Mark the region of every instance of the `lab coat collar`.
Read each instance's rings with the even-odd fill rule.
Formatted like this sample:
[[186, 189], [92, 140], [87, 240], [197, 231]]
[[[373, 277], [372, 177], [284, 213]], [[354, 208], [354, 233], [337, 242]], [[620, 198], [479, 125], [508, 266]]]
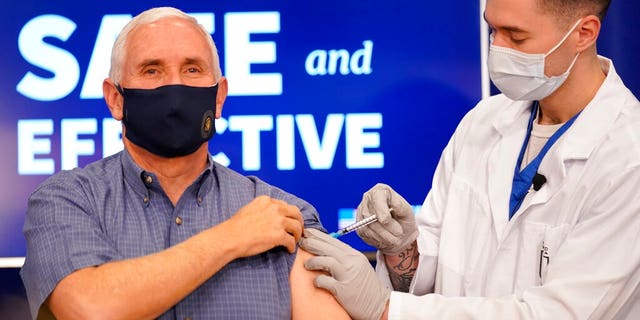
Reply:
[[[546, 203], [561, 187], [567, 172], [568, 163], [573, 160], [585, 161], [613, 124], [624, 106], [626, 97], [620, 94], [621, 90], [626, 90], [611, 61], [603, 57], [599, 57], [602, 68], [607, 74], [606, 78], [593, 99], [584, 109], [572, 126], [552, 148], [542, 162], [538, 171], [547, 178], [547, 183], [531, 197], [527, 197], [516, 214], [510, 221], [514, 221], [531, 206]], [[513, 177], [513, 170], [526, 133], [527, 122], [531, 112], [532, 102], [522, 101], [513, 101], [499, 110], [495, 110], [504, 116], [494, 118], [492, 125], [495, 130], [501, 137], [501, 143], [496, 144], [491, 156], [495, 161], [489, 161], [489, 196], [497, 235], [501, 239], [509, 222], [508, 215], [509, 194]]]
[[567, 173], [567, 169], [570, 161], [586, 161], [591, 153], [604, 137], [614, 123], [625, 104], [626, 97], [619, 93], [625, 88], [612, 63], [608, 58], [599, 57], [602, 68], [607, 74], [605, 80], [590, 103], [585, 107], [572, 126], [556, 144], [550, 153], [543, 160], [538, 172], [546, 177], [548, 181], [555, 181], [556, 183], [549, 182], [548, 188], [541, 188], [531, 199], [529, 206], [547, 202], [558, 190]]

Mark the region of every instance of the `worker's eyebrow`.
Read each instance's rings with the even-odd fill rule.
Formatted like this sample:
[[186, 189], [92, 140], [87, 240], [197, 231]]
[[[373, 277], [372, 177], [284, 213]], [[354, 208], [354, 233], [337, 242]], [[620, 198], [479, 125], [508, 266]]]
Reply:
[[508, 31], [514, 33], [524, 33], [529, 32], [519, 27], [515, 26], [501, 26], [497, 27], [497, 26], [491, 24], [488, 20], [486, 16], [486, 12], [487, 11], [483, 12], [483, 18], [486, 23], [493, 29], [498, 29]]

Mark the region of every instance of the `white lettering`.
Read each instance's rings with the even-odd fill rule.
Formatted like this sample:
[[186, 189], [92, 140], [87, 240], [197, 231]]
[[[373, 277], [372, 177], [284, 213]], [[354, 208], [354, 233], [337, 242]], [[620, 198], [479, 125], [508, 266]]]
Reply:
[[329, 54], [329, 58], [327, 70], [328, 74], [335, 75], [337, 71], [338, 62], [340, 61], [340, 72], [343, 76], [349, 74], [349, 52], [343, 48], [339, 50], [330, 50], [328, 54]]
[[376, 148], [380, 147], [380, 137], [378, 132], [365, 132], [364, 129], [378, 129], [382, 128], [382, 115], [379, 113], [371, 113], [367, 114], [347, 114], [346, 119], [346, 166], [350, 169], [373, 168], [384, 168], [384, 155], [380, 152], [365, 153], [364, 148]]
[[295, 144], [294, 127], [294, 119], [292, 115], [279, 115], [276, 117], [277, 139], [276, 147], [277, 167], [280, 170], [291, 170], [295, 169], [295, 149], [294, 142]]
[[107, 15], [103, 16], [90, 61], [80, 95], [80, 99], [97, 99], [102, 98], [102, 82], [108, 75], [111, 61], [110, 60], [111, 50], [116, 38], [124, 26], [131, 20], [132, 16], [128, 14], [120, 15]]
[[[350, 69], [353, 74], [358, 75], [367, 74], [367, 75], [372, 73], [371, 64], [373, 45], [373, 41], [367, 40], [363, 42], [364, 47], [356, 51], [352, 56], [350, 60]], [[362, 63], [358, 64], [360, 60]]]
[[92, 118], [93, 119], [63, 119], [61, 122], [61, 169], [64, 170], [72, 169], [78, 166], [78, 156], [83, 155], [93, 155], [95, 151], [94, 141], [89, 139], [78, 139], [78, 135], [83, 134], [95, 134], [97, 131], [97, 120]]
[[261, 64], [276, 63], [276, 46], [274, 41], [250, 42], [251, 33], [280, 33], [280, 12], [253, 12], [251, 13], [225, 13], [225, 69], [226, 75], [229, 80], [229, 95], [282, 95], [282, 73], [251, 73], [251, 64]]
[[327, 63], [327, 55], [326, 51], [322, 50], [313, 50], [307, 57], [305, 63], [305, 68], [308, 74], [312, 76], [321, 75], [327, 75], [327, 68], [326, 70]]
[[[380, 130], [382, 126], [382, 113], [361, 113], [359, 114], [328, 114], [324, 120], [324, 126], [317, 126], [315, 116], [310, 114], [252, 115], [231, 116], [227, 119], [216, 119], [216, 135], [221, 135], [228, 131], [240, 133], [242, 169], [246, 171], [262, 170], [263, 138], [271, 139], [264, 150], [269, 157], [275, 157], [277, 170], [296, 170], [296, 142], [301, 144], [311, 170], [327, 170], [334, 166], [335, 158], [344, 128], [345, 167], [349, 169], [384, 168], [384, 153], [380, 150], [368, 150], [380, 147]], [[91, 118], [81, 119], [61, 119], [60, 124], [61, 132], [59, 136], [55, 135], [53, 119], [18, 120], [18, 174], [23, 175], [49, 175], [55, 172], [55, 163], [52, 154], [60, 154], [60, 169], [65, 170], [77, 167], [81, 161], [81, 156], [97, 156], [95, 148], [98, 137], [102, 138], [102, 157], [107, 157], [122, 150], [122, 127], [120, 122], [110, 118], [101, 119], [101, 132], [98, 132], [98, 119]], [[229, 166], [232, 160], [222, 151], [216, 153], [212, 151], [214, 161], [224, 166]], [[57, 145], [60, 149], [52, 153], [52, 145]], [[53, 139], [59, 139], [60, 144], [52, 144]], [[296, 129], [299, 133], [300, 139], [296, 138]], [[264, 131], [272, 134], [263, 135]]]
[[246, 171], [260, 170], [261, 166], [261, 154], [260, 131], [273, 131], [273, 117], [269, 115], [255, 115], [251, 116], [233, 116], [229, 117], [229, 131], [242, 131], [242, 147], [243, 169]]
[[20, 32], [18, 39], [18, 48], [23, 58], [28, 62], [53, 74], [53, 77], [46, 78], [37, 75], [31, 71], [27, 72], [17, 85], [16, 90], [26, 97], [41, 101], [51, 101], [60, 99], [68, 95], [77, 85], [80, 75], [80, 69], [76, 58], [67, 51], [47, 43], [43, 40], [49, 36], [66, 42], [76, 28], [76, 23], [64, 17], [56, 15], [43, 15], [34, 18], [27, 22]]
[[[224, 133], [226, 130], [228, 126], [228, 122], [224, 117], [223, 119], [222, 117], [215, 120], [215, 129], [216, 135], [220, 135]], [[213, 160], [218, 163], [226, 167], [228, 167], [229, 166], [231, 162], [227, 155], [223, 152], [219, 152], [214, 155], [212, 155]], [[210, 148], [211, 144], [209, 144]]]
[[116, 153], [123, 149], [122, 136], [122, 126], [121, 122], [116, 120], [112, 118], [104, 118], [102, 122], [102, 135], [103, 139], [102, 143], [103, 147], [103, 157], [107, 157]]
[[333, 163], [337, 147], [340, 137], [344, 120], [344, 115], [340, 114], [328, 114], [325, 125], [322, 140], [320, 141], [313, 115], [303, 115], [296, 115], [296, 122], [301, 136], [304, 149], [308, 158], [309, 164], [312, 169], [330, 169]]
[[338, 72], [342, 75], [347, 75], [352, 72], [355, 75], [367, 75], [372, 73], [371, 65], [373, 50], [373, 43], [370, 39], [363, 41], [363, 48], [355, 51], [351, 56], [346, 49], [319, 50], [312, 51], [307, 57], [305, 63], [305, 69], [308, 74], [312, 76], [323, 75], [336, 75]]
[[53, 135], [53, 121], [50, 119], [35, 120], [19, 120], [17, 125], [18, 129], [18, 173], [21, 175], [46, 175], [54, 173], [54, 163], [53, 159], [47, 158], [35, 158], [36, 155], [43, 155], [51, 153], [51, 140], [48, 138], [35, 138], [36, 135]]
[[215, 31], [215, 15], [212, 13], [189, 13], [189, 15], [193, 17], [197, 20], [199, 24], [203, 26], [204, 28], [209, 34], [213, 34]]

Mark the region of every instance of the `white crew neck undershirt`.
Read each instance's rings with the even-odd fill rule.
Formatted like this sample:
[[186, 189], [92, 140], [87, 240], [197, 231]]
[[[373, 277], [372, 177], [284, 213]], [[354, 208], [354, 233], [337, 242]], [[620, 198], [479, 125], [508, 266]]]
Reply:
[[520, 170], [524, 169], [539, 153], [543, 147], [549, 139], [564, 123], [557, 124], [551, 125], [543, 125], [538, 123], [539, 112], [535, 119], [534, 119], [531, 133], [525, 153], [523, 159]]

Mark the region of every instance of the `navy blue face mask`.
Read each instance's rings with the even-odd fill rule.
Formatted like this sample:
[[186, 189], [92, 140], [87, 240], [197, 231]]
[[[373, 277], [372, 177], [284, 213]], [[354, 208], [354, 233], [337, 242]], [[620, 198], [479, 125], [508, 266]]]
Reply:
[[117, 88], [124, 98], [123, 113], [123, 120], [126, 130], [125, 135], [130, 141], [152, 153], [167, 158], [183, 156], [193, 153], [205, 142], [209, 140], [215, 133], [215, 119], [216, 99], [218, 84], [210, 87], [196, 87], [181, 85], [167, 85], [152, 89], [141, 89]]

